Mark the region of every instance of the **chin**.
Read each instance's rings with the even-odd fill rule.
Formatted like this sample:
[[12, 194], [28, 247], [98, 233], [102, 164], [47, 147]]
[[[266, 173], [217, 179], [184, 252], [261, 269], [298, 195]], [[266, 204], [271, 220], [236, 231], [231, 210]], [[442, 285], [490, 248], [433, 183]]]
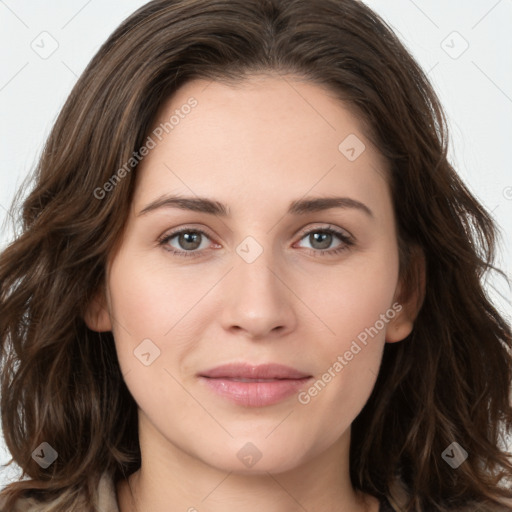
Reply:
[[229, 447], [222, 450], [222, 457], [203, 459], [208, 464], [224, 471], [244, 475], [263, 475], [269, 473], [282, 473], [295, 469], [303, 463], [306, 455], [304, 445], [298, 446], [285, 446], [281, 443], [277, 446], [263, 439], [260, 441], [254, 439], [251, 441], [237, 441], [233, 443]]

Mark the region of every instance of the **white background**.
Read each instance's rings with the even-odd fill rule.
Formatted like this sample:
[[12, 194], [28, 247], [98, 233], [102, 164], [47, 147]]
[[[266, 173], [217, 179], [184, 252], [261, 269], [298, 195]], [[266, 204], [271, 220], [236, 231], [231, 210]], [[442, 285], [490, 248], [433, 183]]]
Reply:
[[[510, 155], [512, 144], [512, 0], [364, 0], [391, 25], [428, 74], [446, 110], [450, 124], [452, 145], [450, 159], [471, 190], [492, 213], [502, 230], [503, 238], [498, 265], [512, 278], [512, 171]], [[32, 0], [0, 0], [0, 224], [5, 220], [14, 192], [21, 181], [33, 168], [54, 120], [76, 80], [99, 47], [124, 18], [146, 2], [139, 0], [50, 0], [43, 2]], [[511, 293], [504, 280], [489, 280], [488, 287], [501, 312], [510, 319], [512, 315]], [[0, 471], [0, 487], [15, 477], [16, 471], [9, 469]], [[58, 46], [52, 55], [42, 59], [33, 48], [41, 52], [52, 48], [52, 44]], [[0, 463], [8, 462], [9, 455], [0, 441]], [[3, 223], [0, 248], [6, 243], [10, 236]]]

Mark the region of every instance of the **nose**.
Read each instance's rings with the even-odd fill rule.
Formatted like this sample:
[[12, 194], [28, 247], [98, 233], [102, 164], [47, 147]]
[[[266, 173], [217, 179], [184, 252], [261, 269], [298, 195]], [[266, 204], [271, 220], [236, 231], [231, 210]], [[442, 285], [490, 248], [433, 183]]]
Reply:
[[297, 320], [295, 305], [299, 302], [293, 293], [290, 283], [287, 283], [287, 273], [272, 260], [272, 255], [270, 250], [265, 249], [256, 260], [249, 263], [235, 253], [234, 269], [226, 276], [223, 285], [222, 293], [224, 297], [221, 318], [223, 328], [236, 334], [242, 332], [250, 339], [264, 339], [281, 336], [295, 329]]

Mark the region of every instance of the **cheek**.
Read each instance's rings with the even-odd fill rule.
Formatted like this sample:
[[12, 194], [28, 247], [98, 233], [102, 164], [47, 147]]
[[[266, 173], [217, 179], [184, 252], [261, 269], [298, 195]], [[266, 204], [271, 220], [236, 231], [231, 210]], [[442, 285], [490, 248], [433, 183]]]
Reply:
[[394, 297], [398, 276], [398, 257], [395, 248], [391, 245], [388, 251], [382, 251], [354, 261], [353, 265], [340, 266], [338, 270], [328, 276], [319, 274], [314, 281], [316, 286], [307, 298], [312, 310], [319, 312], [320, 324], [319, 335], [315, 337], [315, 350], [310, 354], [317, 364], [316, 383], [304, 391], [301, 402], [317, 414], [333, 414], [341, 421], [347, 418], [353, 419], [364, 405], [372, 390], [378, 373], [385, 342], [386, 329], [397, 312]]
[[165, 396], [182, 393], [182, 389], [176, 384], [171, 375], [181, 380], [188, 356], [197, 349], [204, 326], [215, 318], [214, 311], [207, 307], [206, 297], [219, 279], [217, 274], [194, 271], [194, 265], [170, 272], [165, 258], [150, 258], [127, 245], [119, 251], [111, 267], [109, 276], [110, 308], [113, 317], [114, 337], [120, 366], [126, 382], [135, 399], [139, 396], [147, 402], [146, 392], [150, 388], [161, 400]]
[[315, 423], [335, 425], [324, 442], [332, 441], [349, 426], [365, 405], [374, 387], [379, 370], [385, 343], [386, 328], [395, 314], [392, 304], [394, 287], [391, 279], [387, 285], [381, 281], [374, 282], [370, 280], [363, 287], [362, 282], [368, 279], [346, 280], [346, 294], [334, 293], [326, 297], [322, 318], [330, 328], [323, 330], [322, 335], [315, 338], [315, 349], [310, 354], [317, 370], [314, 382], [299, 395], [298, 402], [307, 409], [309, 418], [315, 418]]
[[[186, 313], [187, 305], [193, 299], [197, 300], [197, 294], [175, 280], [166, 279], [161, 270], [127, 249], [119, 252], [111, 267], [109, 277], [110, 309], [113, 320], [113, 330], [119, 360], [123, 374], [127, 375], [134, 370], [132, 374], [139, 375], [141, 384], [148, 381], [169, 365], [169, 351], [165, 345], [172, 337], [168, 334]], [[175, 357], [180, 350], [180, 346], [173, 346], [172, 352]], [[146, 370], [151, 367], [151, 372]]]
[[310, 307], [318, 316], [322, 322], [318, 322], [325, 345], [333, 350], [341, 350], [361, 333], [378, 323], [377, 327], [384, 340], [386, 323], [380, 321], [382, 315], [389, 311], [394, 316], [392, 309], [398, 278], [398, 256], [391, 246], [389, 252], [381, 251], [347, 260], [347, 264], [332, 268], [331, 272], [320, 271], [309, 276], [300, 292]]
[[116, 334], [126, 335], [128, 332], [135, 342], [140, 336], [160, 338], [164, 330], [169, 328], [172, 319], [169, 315], [165, 326], [166, 312], [170, 314], [170, 308], [166, 308], [166, 300], [161, 294], [161, 290], [154, 276], [135, 265], [131, 265], [120, 259], [112, 270], [110, 282], [111, 300], [111, 310], [117, 325]]
[[109, 286], [111, 293], [111, 309], [118, 323], [118, 332], [123, 325], [134, 337], [149, 337], [153, 336], [158, 339], [163, 339], [168, 332], [182, 319], [187, 312], [201, 297], [208, 288], [208, 278], [199, 278], [197, 272], [193, 273], [185, 268], [171, 273], [165, 265], [165, 259], [151, 257], [127, 246], [117, 256], [111, 268], [109, 279]]

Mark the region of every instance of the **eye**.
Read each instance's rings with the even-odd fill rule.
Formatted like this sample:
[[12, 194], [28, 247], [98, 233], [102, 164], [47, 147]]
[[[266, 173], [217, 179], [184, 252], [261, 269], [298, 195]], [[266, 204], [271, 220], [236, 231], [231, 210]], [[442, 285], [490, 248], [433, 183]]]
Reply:
[[[166, 235], [161, 239], [159, 241], [159, 245], [161, 245], [170, 252], [179, 256], [197, 256], [198, 251], [208, 247], [208, 245], [202, 247], [205, 238], [210, 239], [203, 230], [186, 228]], [[176, 239], [173, 246], [170, 242]]]
[[[310, 246], [311, 251], [315, 256], [318, 255], [326, 256], [338, 254], [354, 245], [354, 240], [349, 234], [329, 226], [327, 227], [315, 228], [302, 234], [301, 240], [306, 239]], [[330, 248], [336, 238], [341, 242], [333, 248]]]

